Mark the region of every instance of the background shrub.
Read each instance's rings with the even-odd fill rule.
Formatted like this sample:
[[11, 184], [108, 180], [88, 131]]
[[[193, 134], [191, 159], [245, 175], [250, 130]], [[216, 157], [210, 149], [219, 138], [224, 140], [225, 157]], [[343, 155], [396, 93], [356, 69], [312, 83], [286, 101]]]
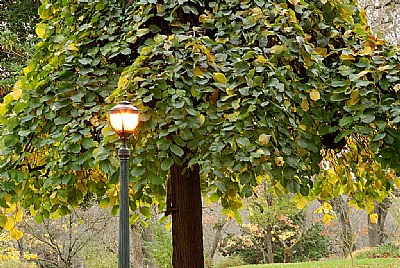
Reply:
[[400, 258], [400, 246], [393, 243], [386, 243], [382, 245], [381, 246], [360, 251], [355, 254], [354, 254], [356, 259], [373, 258]]

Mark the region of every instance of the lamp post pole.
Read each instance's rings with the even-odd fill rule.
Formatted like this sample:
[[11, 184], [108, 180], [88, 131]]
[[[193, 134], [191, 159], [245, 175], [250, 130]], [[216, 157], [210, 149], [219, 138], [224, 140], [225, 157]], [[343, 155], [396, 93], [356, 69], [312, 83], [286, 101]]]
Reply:
[[122, 142], [122, 146], [118, 151], [118, 155], [120, 159], [120, 184], [119, 217], [120, 215], [119, 224], [119, 253], [118, 268], [130, 268], [130, 246], [129, 205], [129, 184], [128, 180], [129, 166], [129, 150], [126, 145], [126, 137], [121, 137]]
[[124, 100], [120, 102], [108, 112], [108, 120], [113, 130], [119, 135], [122, 142], [122, 147], [118, 150], [118, 154], [120, 161], [120, 185], [119, 208], [119, 238], [118, 261], [118, 268], [130, 268], [130, 240], [129, 207], [129, 150], [126, 143], [128, 139], [129, 135], [133, 134], [139, 123], [140, 119], [140, 112], [136, 107], [132, 106], [130, 102], [126, 100], [126, 95]]

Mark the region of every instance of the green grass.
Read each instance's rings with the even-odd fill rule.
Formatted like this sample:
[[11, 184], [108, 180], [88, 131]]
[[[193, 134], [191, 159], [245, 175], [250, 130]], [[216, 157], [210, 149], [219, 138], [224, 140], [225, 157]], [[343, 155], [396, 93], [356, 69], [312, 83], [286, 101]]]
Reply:
[[[239, 268], [288, 268], [286, 267], [295, 268], [351, 268], [352, 264], [351, 259], [342, 259], [338, 260], [330, 260], [314, 262], [303, 263], [281, 264], [274, 264], [252, 265], [247, 265], [236, 267]], [[355, 267], [360, 268], [400, 268], [400, 259], [390, 258], [384, 258], [380, 259], [355, 259], [354, 261]]]

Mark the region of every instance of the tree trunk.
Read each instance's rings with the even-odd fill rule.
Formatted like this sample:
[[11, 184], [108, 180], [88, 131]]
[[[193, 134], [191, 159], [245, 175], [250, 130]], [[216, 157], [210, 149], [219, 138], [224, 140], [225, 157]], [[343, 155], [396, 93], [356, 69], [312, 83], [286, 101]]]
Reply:
[[172, 263], [174, 268], [204, 268], [203, 242], [202, 225], [202, 208], [200, 182], [200, 169], [197, 164], [190, 169], [185, 161], [182, 165], [173, 164], [170, 170], [171, 174], [171, 189], [172, 217], [172, 238], [173, 250]]
[[214, 227], [214, 228], [216, 231], [212, 244], [210, 251], [209, 257], [211, 261], [211, 263], [213, 259], [218, 248], [218, 245], [221, 239], [222, 235], [223, 228], [227, 222], [227, 220], [225, 219], [221, 221], [216, 223]]
[[270, 225], [267, 226], [266, 237], [266, 245], [267, 249], [268, 263], [274, 263], [274, 257], [272, 241], [273, 236], [272, 233], [272, 226]]
[[376, 223], [372, 223], [369, 216], [368, 217], [368, 230], [369, 246], [372, 247], [376, 247], [384, 243], [387, 238], [387, 236], [384, 231], [385, 227], [385, 222], [389, 207], [391, 202], [388, 198], [385, 198], [382, 203], [375, 202], [374, 207], [374, 211], [372, 212], [378, 214], [378, 222]]
[[349, 210], [349, 206], [347, 202], [341, 197], [336, 197], [338, 198], [333, 198], [330, 202], [332, 207], [336, 214], [339, 222], [340, 228], [340, 237], [339, 237], [341, 244], [344, 257], [348, 255], [355, 250], [356, 250], [355, 245], [353, 230], [350, 219]]
[[284, 263], [291, 263], [293, 260], [293, 256], [291, 247], [287, 247], [285, 248], [284, 249]]
[[[268, 259], [268, 263], [274, 263], [274, 255], [272, 241], [273, 235], [272, 233], [273, 227], [270, 223], [266, 228], [266, 242]], [[273, 206], [273, 198], [272, 194], [268, 194], [267, 197], [267, 203], [268, 207], [272, 208]], [[267, 188], [265, 185], [263, 186], [266, 188]]]

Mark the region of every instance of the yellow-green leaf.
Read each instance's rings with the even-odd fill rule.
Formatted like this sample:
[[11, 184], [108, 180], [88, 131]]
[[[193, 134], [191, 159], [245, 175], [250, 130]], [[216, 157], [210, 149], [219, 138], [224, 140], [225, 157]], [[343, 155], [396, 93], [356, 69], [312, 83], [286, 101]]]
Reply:
[[278, 166], [283, 166], [284, 165], [284, 161], [283, 157], [276, 157], [275, 160], [275, 164]]
[[280, 54], [287, 49], [286, 48], [284, 45], [273, 45], [275, 46], [271, 47], [270, 52], [273, 54]]
[[359, 91], [360, 90], [353, 90], [350, 95], [350, 99], [347, 101], [347, 105], [354, 105], [360, 100]]
[[13, 229], [10, 233], [11, 238], [15, 239], [16, 240], [20, 240], [18, 239], [22, 238], [23, 234], [22, 232], [16, 229]]
[[78, 51], [79, 50], [74, 43], [72, 43], [67, 46], [67, 50], [74, 51]]
[[197, 66], [194, 68], [193, 75], [194, 73], [194, 77], [201, 76], [203, 75], [203, 72], [199, 66]]
[[48, 25], [42, 23], [38, 23], [40, 24], [37, 24], [35, 31], [38, 37], [43, 39], [44, 38], [46, 37], [46, 33], [47, 31]]
[[308, 204], [308, 200], [303, 196], [300, 194], [296, 194], [294, 198], [294, 202], [296, 203], [297, 208], [301, 210], [302, 209]]
[[8, 217], [7, 220], [7, 221], [4, 227], [4, 230], [9, 231], [13, 230], [15, 225], [15, 221], [12, 217]]
[[224, 84], [225, 85], [227, 84], [227, 80], [226, 76], [222, 73], [216, 72], [218, 73], [214, 73], [213, 76], [214, 80], [218, 83]]
[[309, 104], [307, 100], [303, 99], [300, 105], [300, 106], [303, 110], [308, 111], [309, 109]]
[[324, 219], [324, 224], [327, 224], [335, 217], [330, 214], [324, 214], [324, 218], [323, 221]]
[[20, 208], [16, 211], [15, 216], [16, 222], [21, 222], [23, 218], [23, 210]]
[[6, 104], [2, 103], [0, 103], [0, 117], [2, 117], [7, 113], [8, 109], [6, 108]]
[[373, 213], [369, 215], [370, 219], [371, 222], [375, 224], [379, 223], [378, 222], [378, 215], [375, 213]]
[[320, 99], [320, 94], [318, 90], [314, 89], [312, 91], [311, 90], [309, 94], [311, 99], [311, 100], [316, 101]]
[[269, 144], [271, 136], [272, 135], [262, 134], [259, 136], [259, 140], [260, 144], [264, 145], [264, 146]]

